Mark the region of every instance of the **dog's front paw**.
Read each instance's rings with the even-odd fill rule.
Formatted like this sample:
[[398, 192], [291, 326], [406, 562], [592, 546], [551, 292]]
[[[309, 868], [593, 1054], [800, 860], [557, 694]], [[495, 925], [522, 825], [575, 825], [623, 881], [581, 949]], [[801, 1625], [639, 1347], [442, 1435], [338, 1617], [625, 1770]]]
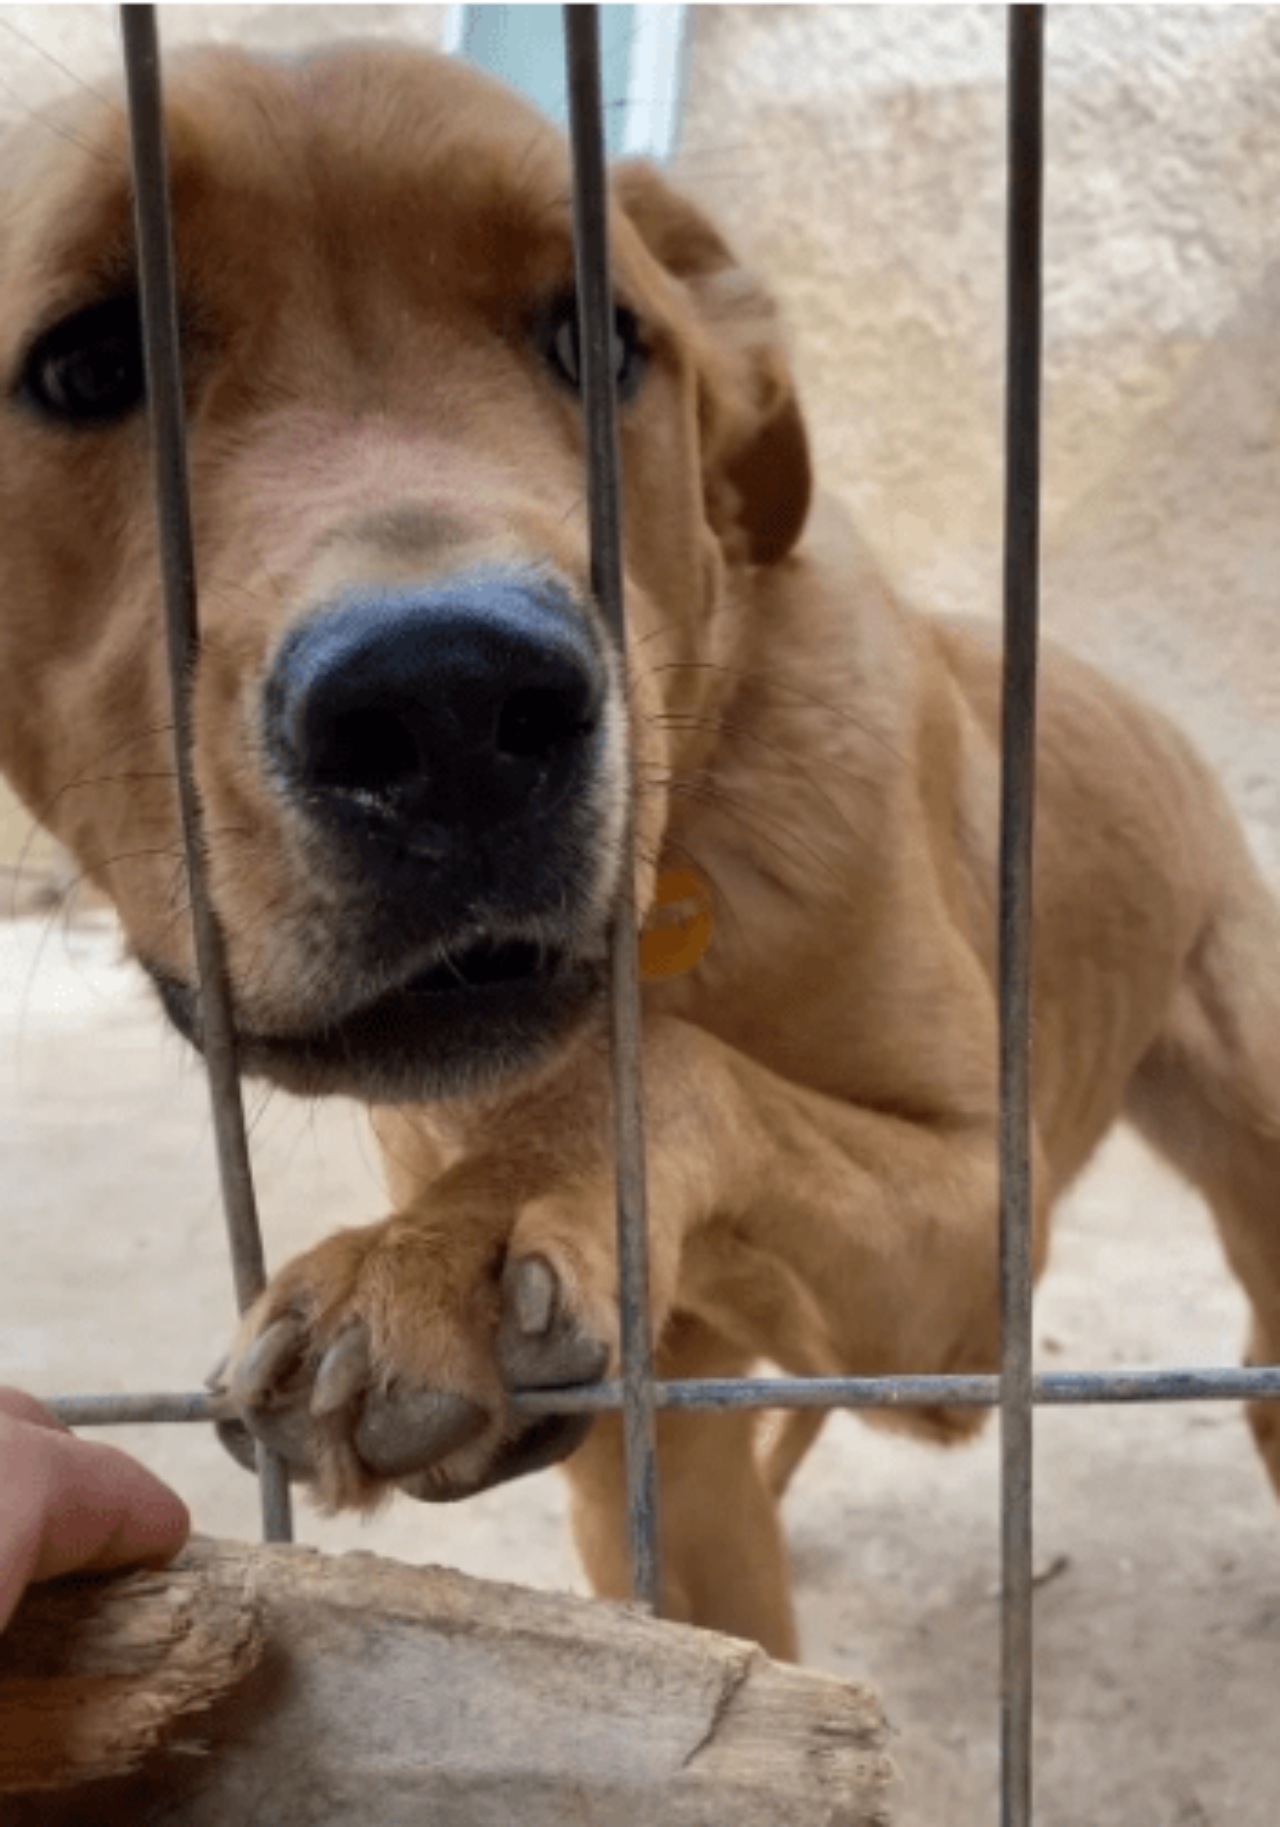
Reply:
[[591, 1422], [587, 1416], [521, 1418], [512, 1410], [511, 1391], [567, 1387], [603, 1376], [615, 1354], [616, 1314], [612, 1298], [591, 1292], [588, 1256], [522, 1221], [511, 1238], [479, 1248], [467, 1232], [397, 1218], [365, 1230], [338, 1234], [284, 1267], [249, 1315], [218, 1381], [238, 1417], [219, 1424], [224, 1442], [241, 1462], [252, 1465], [254, 1436], [282, 1455], [294, 1475], [311, 1480], [328, 1507], [368, 1504], [393, 1484], [424, 1501], [450, 1501], [565, 1458], [583, 1440]]

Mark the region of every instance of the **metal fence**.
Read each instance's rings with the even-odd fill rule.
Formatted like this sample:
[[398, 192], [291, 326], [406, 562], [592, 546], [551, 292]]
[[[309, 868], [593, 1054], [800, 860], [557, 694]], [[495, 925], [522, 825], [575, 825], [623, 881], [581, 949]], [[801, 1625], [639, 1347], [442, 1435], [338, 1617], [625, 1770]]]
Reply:
[[[939, 1404], [999, 1407], [1001, 1432], [1001, 1827], [1030, 1827], [1032, 1816], [1032, 1420], [1034, 1405], [1280, 1398], [1280, 1367], [1033, 1374], [1030, 1167], [1030, 1044], [1031, 899], [1038, 615], [1044, 8], [1015, 4], [1008, 11], [1008, 150], [1003, 723], [999, 891], [999, 1268], [1002, 1329], [1000, 1375], [655, 1380], [652, 1371], [647, 1303], [647, 1253], [635, 922], [628, 869], [613, 925], [613, 1056], [622, 1373], [619, 1381], [513, 1396], [513, 1405], [526, 1415], [623, 1411], [629, 1542], [634, 1596], [655, 1611], [662, 1609], [654, 1416], [658, 1409], [877, 1408]], [[182, 379], [155, 11], [149, 4], [120, 7], [127, 75], [140, 287], [155, 471], [156, 511], [166, 603], [178, 781], [201, 987], [204, 1046], [237, 1303], [243, 1311], [265, 1285], [265, 1265], [247, 1143], [221, 937], [203, 876], [200, 811], [192, 770], [190, 689], [198, 646], [195, 573], [187, 488]], [[617, 641], [625, 642], [597, 7], [563, 7], [574, 175], [574, 215], [583, 370], [593, 590]], [[220, 1398], [198, 1393], [59, 1397], [50, 1406], [73, 1426], [212, 1421], [224, 1413]], [[258, 1445], [264, 1538], [289, 1541], [292, 1532], [288, 1481], [280, 1460]]]

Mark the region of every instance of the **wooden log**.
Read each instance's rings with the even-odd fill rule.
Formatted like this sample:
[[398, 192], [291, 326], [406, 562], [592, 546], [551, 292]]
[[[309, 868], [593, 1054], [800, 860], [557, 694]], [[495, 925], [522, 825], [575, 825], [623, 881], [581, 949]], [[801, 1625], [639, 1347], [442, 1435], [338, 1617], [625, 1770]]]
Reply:
[[166, 1570], [34, 1589], [0, 1643], [0, 1820], [4, 1827], [140, 1827], [228, 1827], [610, 1827], [884, 1827], [888, 1823], [886, 1729], [877, 1698], [864, 1687], [773, 1663], [757, 1648], [726, 1637], [648, 1619], [624, 1607], [485, 1582], [437, 1568], [412, 1568], [362, 1554], [330, 1558], [305, 1549], [252, 1547], [199, 1541]]

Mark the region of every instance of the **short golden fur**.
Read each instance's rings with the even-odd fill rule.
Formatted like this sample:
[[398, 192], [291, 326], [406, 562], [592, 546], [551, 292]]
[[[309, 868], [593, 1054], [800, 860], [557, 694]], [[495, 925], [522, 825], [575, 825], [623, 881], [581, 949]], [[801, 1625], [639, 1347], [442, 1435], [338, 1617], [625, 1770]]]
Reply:
[[[608, 905], [629, 753], [643, 909], [663, 864], [693, 862], [713, 887], [714, 934], [700, 965], [643, 989], [653, 1304], [662, 1374], [964, 1372], [996, 1362], [994, 876], [998, 751], [997, 650], [987, 629], [935, 622], [902, 607], [838, 512], [813, 511], [803, 423], [769, 305], [709, 223], [647, 168], [615, 174], [616, 283], [644, 328], [647, 372], [622, 417], [631, 655], [584, 922]], [[205, 53], [172, 75], [169, 114], [190, 397], [193, 492], [205, 639], [195, 690], [197, 767], [239, 1021], [261, 1037], [324, 1020], [364, 910], [314, 866], [301, 816], [267, 779], [254, 720], [262, 679], [286, 632], [347, 586], [438, 579], [477, 559], [552, 567], [590, 616], [578, 409], [528, 344], [528, 313], [572, 276], [566, 150], [523, 104], [463, 67], [404, 51], [350, 49], [287, 65]], [[1050, 1208], [1123, 1113], [1204, 1192], [1254, 1309], [1253, 1359], [1280, 1358], [1280, 922], [1221, 790], [1177, 731], [1084, 666], [1053, 653], [1042, 676], [1035, 933], [1035, 1257], [1044, 1262]], [[329, 1502], [368, 1502], [387, 1485], [356, 1452], [353, 1422], [365, 1389], [458, 1391], [483, 1418], [430, 1467], [393, 1470], [419, 1496], [461, 1495], [559, 1449], [501, 1459], [517, 1436], [497, 1353], [519, 1264], [545, 1264], [519, 1297], [614, 1355], [617, 1335], [607, 1077], [600, 1001], [546, 1056], [439, 1102], [376, 1109], [394, 1215], [329, 1238], [281, 1270], [241, 1332], [228, 1380], [263, 1394], [263, 1365], [236, 1376], [273, 1323], [274, 1381], [252, 1422], [308, 1462]], [[19, 791], [116, 903], [133, 950], [162, 983], [190, 986], [193, 970], [175, 814], [145, 420], [90, 430], [48, 424], [14, 381], [0, 424], [0, 761]], [[768, 1460], [747, 1415], [663, 1415], [659, 1424], [667, 1609], [796, 1653], [777, 1494], [813, 1429], [796, 1421]], [[130, 282], [131, 240], [121, 111], [91, 100], [11, 149], [0, 217], [3, 361], [15, 378], [46, 327]], [[619, 1429], [603, 1420], [567, 1462], [577, 1542], [598, 1591], [625, 1593]], [[969, 1433], [974, 1415], [940, 1410], [892, 1418], [945, 1440]], [[1280, 1424], [1262, 1404], [1251, 1415], [1272, 1478], [1280, 1483]], [[309, 1384], [332, 1340], [358, 1341], [327, 1363], [322, 1401]]]

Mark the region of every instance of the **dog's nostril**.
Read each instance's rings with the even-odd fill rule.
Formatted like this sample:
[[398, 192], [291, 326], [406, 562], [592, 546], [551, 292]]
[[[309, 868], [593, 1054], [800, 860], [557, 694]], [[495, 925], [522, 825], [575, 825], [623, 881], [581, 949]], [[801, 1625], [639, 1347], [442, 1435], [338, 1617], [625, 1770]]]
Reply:
[[310, 752], [310, 773], [315, 785], [352, 792], [384, 793], [419, 776], [422, 761], [416, 741], [406, 723], [386, 709], [366, 708], [332, 716], [323, 729], [313, 734]]
[[567, 741], [582, 734], [590, 723], [578, 694], [561, 689], [542, 687], [518, 690], [509, 697], [500, 711], [494, 743], [499, 753], [514, 758], [532, 760], [544, 759]]
[[587, 785], [596, 762], [594, 738], [607, 708], [605, 669], [571, 597], [521, 573], [479, 571], [445, 579], [438, 585], [357, 594], [319, 609], [285, 633], [263, 693], [264, 735], [279, 770], [281, 791], [297, 793], [310, 817], [330, 822], [359, 841], [411, 845], [415, 856], [425, 856], [426, 833], [491, 837], [499, 826], [550, 819]]

